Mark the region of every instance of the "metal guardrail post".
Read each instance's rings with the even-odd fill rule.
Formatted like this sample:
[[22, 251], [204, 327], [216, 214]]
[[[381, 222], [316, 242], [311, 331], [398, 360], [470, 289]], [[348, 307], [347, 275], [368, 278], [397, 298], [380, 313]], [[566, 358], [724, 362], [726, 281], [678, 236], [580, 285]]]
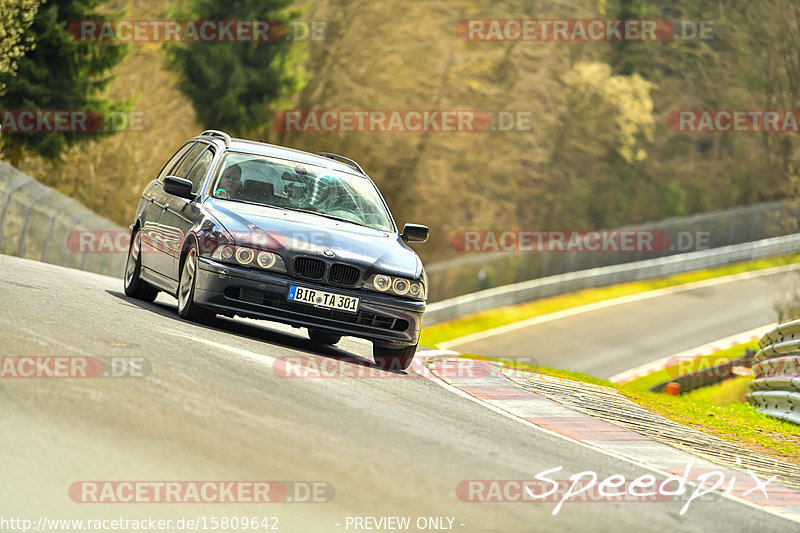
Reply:
[[760, 412], [768, 416], [800, 424], [800, 319], [777, 326], [763, 335], [759, 341], [760, 350], [754, 357], [753, 371], [756, 377], [749, 386], [751, 392], [747, 394], [747, 399]]

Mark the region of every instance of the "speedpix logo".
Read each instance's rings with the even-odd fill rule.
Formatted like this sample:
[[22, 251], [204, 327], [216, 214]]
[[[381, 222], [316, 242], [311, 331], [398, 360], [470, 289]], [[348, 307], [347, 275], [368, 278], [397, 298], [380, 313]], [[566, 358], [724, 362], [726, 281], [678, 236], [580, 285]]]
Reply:
[[759, 478], [748, 468], [744, 474], [732, 471], [702, 470], [693, 471], [694, 458], [690, 458], [681, 476], [675, 473], [660, 481], [652, 474], [646, 474], [631, 480], [620, 474], [616, 474], [603, 478], [593, 471], [578, 472], [567, 479], [552, 478], [554, 474], [564, 469], [561, 465], [538, 473], [532, 480], [464, 480], [456, 486], [456, 495], [462, 502], [493, 503], [515, 502], [520, 503], [557, 502], [551, 514], [557, 515], [566, 502], [655, 502], [674, 501], [685, 502], [680, 511], [680, 515], [685, 515], [693, 502], [723, 493], [765, 503], [769, 501], [771, 492], [777, 497], [773, 504], [798, 505], [798, 496], [786, 497], [785, 489], [778, 487], [769, 493], [767, 487], [777, 476], [766, 479]]

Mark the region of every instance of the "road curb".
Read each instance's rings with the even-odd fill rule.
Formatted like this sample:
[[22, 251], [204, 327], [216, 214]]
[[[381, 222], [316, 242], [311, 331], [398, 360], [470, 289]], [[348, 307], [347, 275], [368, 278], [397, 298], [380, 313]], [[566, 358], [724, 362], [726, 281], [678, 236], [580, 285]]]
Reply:
[[[666, 476], [683, 474], [688, 463], [693, 465], [686, 479], [699, 484], [704, 482], [703, 475], [710, 472], [721, 472], [729, 482], [723, 491], [714, 491], [722, 495], [795, 521], [800, 522], [800, 491], [785, 487], [773, 482], [768, 483], [766, 491], [757, 491], [752, 474], [722, 466], [646, 436], [585, 414], [529, 390], [502, 373], [502, 365], [493, 362], [455, 357], [453, 352], [434, 350], [419, 352], [424, 359], [424, 365], [429, 371], [428, 378], [438, 380], [492, 409], [501, 411], [539, 430], [571, 440], [613, 456], [648, 468]], [[581, 384], [587, 388], [603, 388], [588, 384]], [[557, 378], [550, 379], [571, 382]]]

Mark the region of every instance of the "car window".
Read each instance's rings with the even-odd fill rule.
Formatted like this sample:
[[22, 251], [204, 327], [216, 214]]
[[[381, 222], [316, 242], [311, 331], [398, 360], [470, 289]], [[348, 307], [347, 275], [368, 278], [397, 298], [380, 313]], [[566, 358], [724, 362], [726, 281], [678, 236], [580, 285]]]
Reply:
[[197, 143], [193, 142], [189, 142], [179, 149], [173, 156], [164, 166], [159, 174], [157, 179], [163, 182], [163, 180], [176, 165], [191, 147]]
[[187, 176], [187, 179], [193, 183], [192, 189], [192, 193], [196, 194], [200, 187], [201, 187], [213, 160], [214, 154], [212, 149], [208, 148], [201, 154]]
[[393, 231], [393, 225], [376, 186], [367, 178], [324, 167], [252, 154], [229, 152], [223, 159], [212, 189], [215, 197], [313, 213], [350, 222], [382, 231]]
[[195, 162], [202, 151], [208, 147], [207, 144], [198, 142], [188, 151], [177, 167], [170, 174], [177, 177], [185, 178]]

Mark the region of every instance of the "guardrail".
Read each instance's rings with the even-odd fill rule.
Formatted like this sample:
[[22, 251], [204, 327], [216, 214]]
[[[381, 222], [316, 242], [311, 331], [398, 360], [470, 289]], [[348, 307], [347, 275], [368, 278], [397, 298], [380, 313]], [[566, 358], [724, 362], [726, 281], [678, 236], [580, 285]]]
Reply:
[[681, 375], [671, 379], [666, 380], [648, 389], [651, 392], [661, 393], [665, 392], [669, 383], [678, 383], [678, 394], [684, 394], [700, 388], [716, 384], [735, 377], [738, 375], [736, 371], [737, 368], [751, 368], [753, 363], [754, 356], [756, 352], [746, 348], [744, 355], [729, 361], [716, 364], [712, 367]]
[[0, 253], [17, 256], [49, 263], [118, 277], [122, 277], [126, 255], [122, 253], [89, 253], [71, 249], [67, 242], [71, 233], [78, 231], [127, 231], [120, 226], [90, 210], [75, 200], [46, 186], [4, 162], [0, 162]]
[[425, 325], [431, 325], [483, 311], [527, 302], [580, 290], [662, 277], [774, 256], [800, 253], [800, 233], [747, 243], [605, 267], [579, 271], [485, 290], [430, 304], [425, 314]]
[[644, 230], [660, 233], [667, 237], [670, 245], [658, 251], [614, 252], [584, 252], [566, 251], [539, 253], [511, 252], [473, 252], [445, 261], [428, 265], [426, 269], [429, 279], [429, 302], [437, 302], [486, 289], [573, 272], [681, 254], [702, 249], [713, 249], [797, 233], [800, 229], [800, 200], [790, 199], [773, 202], [767, 202], [618, 228], [616, 230]]
[[756, 407], [758, 411], [769, 416], [800, 424], [800, 319], [780, 325], [763, 335], [759, 342], [760, 351], [754, 357], [753, 371], [756, 378], [749, 385], [751, 391], [747, 396], [748, 401]]

